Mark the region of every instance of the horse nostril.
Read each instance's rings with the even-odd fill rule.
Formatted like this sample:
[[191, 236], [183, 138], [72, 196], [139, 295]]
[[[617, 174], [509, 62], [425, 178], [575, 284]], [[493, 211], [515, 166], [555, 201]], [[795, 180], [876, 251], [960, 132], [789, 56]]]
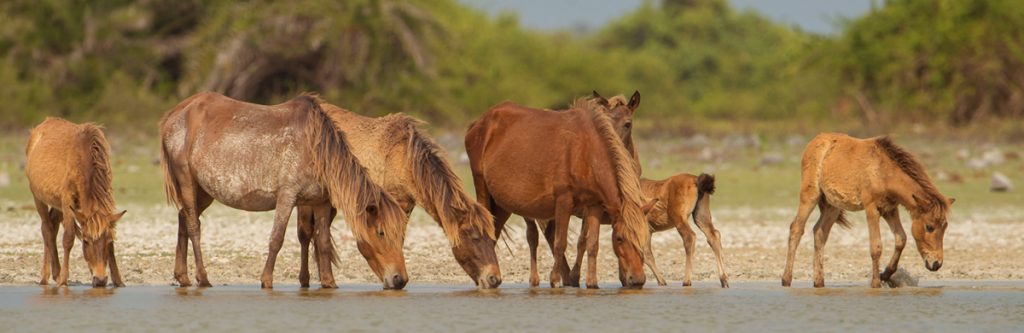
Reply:
[[106, 278], [101, 279], [97, 277], [93, 277], [92, 280], [92, 286], [95, 287], [105, 287], [106, 285]]
[[501, 283], [502, 282], [501, 279], [494, 275], [490, 275], [488, 278], [488, 282], [490, 283], [490, 287], [493, 288], [494, 288], [498, 287]]
[[936, 262], [933, 262], [930, 268], [932, 271], [936, 271], [940, 269], [942, 265], [943, 264], [939, 261], [934, 261]]
[[404, 288], [404, 287], [407, 282], [402, 276], [396, 274], [392, 277], [392, 281], [393, 285], [391, 286], [395, 289], [400, 289]]

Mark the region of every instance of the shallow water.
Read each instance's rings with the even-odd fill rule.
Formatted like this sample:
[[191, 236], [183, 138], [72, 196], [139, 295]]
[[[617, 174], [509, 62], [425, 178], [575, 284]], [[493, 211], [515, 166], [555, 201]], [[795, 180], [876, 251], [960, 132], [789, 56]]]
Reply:
[[769, 282], [734, 282], [731, 289], [719, 289], [716, 284], [697, 284], [694, 288], [656, 287], [639, 290], [621, 290], [610, 284], [600, 290], [531, 288], [520, 285], [506, 285], [495, 291], [479, 291], [468, 285], [440, 286], [411, 285], [406, 291], [383, 291], [376, 285], [344, 285], [338, 290], [301, 289], [296, 286], [282, 286], [268, 292], [256, 286], [220, 286], [206, 289], [145, 286], [111, 289], [94, 289], [83, 286], [64, 288], [28, 286], [0, 287], [0, 331], [55, 331], [59, 329], [116, 330], [291, 330], [422, 331], [479, 330], [625, 331], [678, 329], [728, 331], [870, 331], [907, 332], [1020, 331], [1024, 325], [1024, 281], [936, 281], [943, 284], [901, 289], [870, 289], [856, 283], [836, 284], [829, 288], [815, 289], [799, 283], [793, 288], [783, 288]]

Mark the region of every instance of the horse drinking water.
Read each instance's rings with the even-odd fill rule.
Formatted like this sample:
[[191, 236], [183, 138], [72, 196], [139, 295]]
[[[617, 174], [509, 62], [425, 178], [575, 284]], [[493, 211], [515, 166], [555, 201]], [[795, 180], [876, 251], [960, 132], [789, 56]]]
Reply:
[[[262, 288], [272, 288], [274, 266], [292, 209], [298, 205], [327, 209], [335, 207], [343, 212], [356, 239], [358, 248], [386, 289], [402, 289], [408, 280], [402, 249], [407, 218], [400, 207], [385, 190], [373, 183], [351, 150], [344, 136], [320, 107], [318, 97], [303, 95], [285, 103], [269, 106], [241, 102], [219, 94], [206, 92], [191, 96], [166, 113], [160, 124], [162, 154], [161, 159], [168, 199], [179, 208], [179, 229], [174, 275], [180, 286], [190, 286], [185, 259], [188, 243], [192, 243], [196, 266], [196, 281], [201, 286], [210, 286], [202, 259], [199, 216], [215, 199], [233, 208], [250, 211], [276, 210], [268, 257], [261, 278]], [[322, 244], [331, 244], [329, 232], [321, 232], [317, 235]], [[334, 281], [329, 281], [324, 287], [331, 287]]]
[[[820, 217], [814, 228], [814, 249], [813, 278], [815, 287], [824, 287], [823, 264], [823, 249], [833, 224], [850, 225], [843, 215], [844, 211], [864, 210], [867, 216], [872, 264], [871, 287], [877, 288], [895, 272], [906, 241], [906, 235], [899, 217], [898, 206], [903, 205], [910, 214], [912, 221], [912, 233], [926, 268], [934, 272], [942, 266], [943, 254], [943, 239], [950, 207], [954, 199], [943, 196], [932, 183], [923, 166], [910, 154], [896, 145], [887, 137], [860, 139], [837, 133], [823, 133], [811, 140], [805, 149], [802, 157], [799, 208], [790, 228], [787, 260], [782, 279], [782, 286], [790, 286], [795, 255], [809, 215], [816, 205], [820, 209]], [[882, 250], [880, 235], [880, 217], [886, 221], [895, 237], [894, 253], [884, 272], [879, 273], [879, 261]]]
[[[52, 270], [52, 277], [59, 286], [66, 286], [69, 275], [70, 253], [76, 236], [82, 240], [83, 255], [93, 275], [92, 284], [95, 288], [106, 286], [108, 265], [114, 285], [122, 288], [124, 284], [116, 263], [114, 247], [116, 223], [126, 211], [115, 213], [115, 203], [113, 197], [111, 167], [109, 161], [109, 146], [100, 127], [92, 123], [76, 124], [58, 118], [48, 118], [32, 130], [26, 148], [26, 161], [25, 170], [41, 222], [44, 250], [40, 284], [46, 285]], [[63, 239], [64, 263], [60, 264], [56, 246], [56, 234], [61, 225], [64, 229]]]

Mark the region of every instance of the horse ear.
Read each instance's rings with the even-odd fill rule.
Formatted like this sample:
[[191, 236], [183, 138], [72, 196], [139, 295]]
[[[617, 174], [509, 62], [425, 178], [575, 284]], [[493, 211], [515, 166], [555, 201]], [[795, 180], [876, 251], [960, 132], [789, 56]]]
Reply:
[[115, 222], [121, 219], [126, 212], [126, 210], [122, 210], [121, 212], [116, 214], [112, 216], [111, 221], [111, 222]]
[[637, 89], [631, 97], [628, 103], [628, 108], [631, 110], [635, 111], [638, 106], [639, 106], [640, 102], [640, 97], [641, 97], [639, 92]]
[[921, 198], [916, 195], [912, 194], [912, 198], [917, 206], [921, 208], [927, 208], [931, 206], [931, 202], [928, 201]]
[[592, 93], [591, 99], [595, 100], [601, 105], [607, 107], [609, 107], [609, 102], [597, 92], [595, 89]]
[[953, 197], [947, 199], [949, 200], [949, 205], [952, 205], [956, 200], [956, 198], [951, 198]]
[[649, 212], [659, 200], [659, 198], [653, 198], [641, 207], [641, 209], [644, 214], [648, 214]]

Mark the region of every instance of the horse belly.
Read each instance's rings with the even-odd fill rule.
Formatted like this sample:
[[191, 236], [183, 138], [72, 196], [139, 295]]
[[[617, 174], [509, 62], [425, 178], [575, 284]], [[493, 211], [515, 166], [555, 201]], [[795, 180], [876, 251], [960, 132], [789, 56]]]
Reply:
[[861, 201], [858, 191], [852, 191], [846, 192], [833, 189], [822, 189], [826, 200], [831, 205], [847, 211], [856, 211], [863, 210], [863, 204]]

